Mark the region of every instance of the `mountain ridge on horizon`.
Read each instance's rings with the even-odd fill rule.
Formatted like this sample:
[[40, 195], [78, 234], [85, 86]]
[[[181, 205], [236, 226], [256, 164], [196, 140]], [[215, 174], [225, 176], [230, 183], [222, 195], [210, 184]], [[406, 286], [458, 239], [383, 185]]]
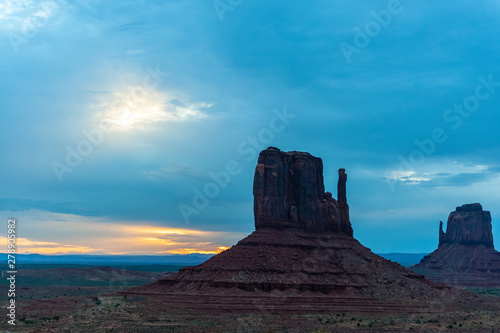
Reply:
[[[89, 255], [91, 254], [51, 254], [49, 255], [32, 253], [30, 254], [16, 254], [21, 264], [24, 263], [36, 264], [57, 263], [63, 264], [72, 263], [87, 264], [85, 265], [112, 263], [128, 263], [148, 265], [151, 264], [166, 264], [164, 265], [174, 264], [197, 265], [211, 258], [214, 254], [173, 254], [151, 255], [123, 255], [101, 254]], [[389, 253], [375, 253], [378, 255], [405, 266], [418, 263], [427, 253], [405, 253], [391, 252]], [[7, 261], [7, 254], [2, 253], [3, 257], [2, 262]]]

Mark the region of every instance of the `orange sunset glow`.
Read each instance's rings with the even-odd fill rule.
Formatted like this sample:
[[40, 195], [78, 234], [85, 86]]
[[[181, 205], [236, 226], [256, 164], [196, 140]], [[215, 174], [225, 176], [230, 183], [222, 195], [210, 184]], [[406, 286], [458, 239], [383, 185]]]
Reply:
[[[32, 253], [49, 255], [58, 254], [119, 254], [123, 255], [142, 254], [156, 255], [167, 254], [217, 254], [227, 249], [231, 242], [227, 243], [226, 239], [239, 238], [239, 234], [230, 232], [197, 230], [150, 225], [141, 225], [145, 222], [139, 221], [133, 225], [100, 220], [74, 215], [50, 213], [47, 217], [32, 226], [24, 233], [25, 237], [17, 238], [17, 253], [27, 254]], [[45, 235], [43, 230], [55, 229], [65, 233], [65, 237], [61, 238], [56, 234]], [[7, 237], [0, 237], [0, 241], [4, 244], [8, 243]], [[82, 231], [76, 234], [74, 230]], [[94, 230], [100, 230], [96, 234]], [[28, 220], [28, 216], [23, 220]]]
[[167, 251], [166, 253], [175, 254], [195, 254], [193, 253], [202, 254], [217, 254], [229, 249], [229, 247], [225, 247], [221, 246], [222, 247], [218, 247], [216, 251], [204, 251], [193, 249], [184, 249]]

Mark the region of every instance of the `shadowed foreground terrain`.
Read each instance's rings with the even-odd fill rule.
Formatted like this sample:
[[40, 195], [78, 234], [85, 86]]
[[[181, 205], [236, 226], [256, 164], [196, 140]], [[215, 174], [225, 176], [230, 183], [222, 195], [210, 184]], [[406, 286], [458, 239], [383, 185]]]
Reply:
[[[164, 277], [172, 273], [161, 272], [163, 267], [139, 267], [144, 271], [136, 271], [105, 267], [59, 267], [53, 265], [49, 268], [43, 265], [31, 265], [29, 269], [23, 270], [22, 276], [19, 280], [22, 286], [19, 292], [18, 317], [17, 325], [14, 329], [4, 321], [0, 324], [0, 330], [14, 332], [340, 332], [407, 331], [411, 328], [417, 332], [433, 332], [448, 331], [451, 324], [455, 331], [468, 332], [493, 332], [500, 324], [500, 320], [495, 310], [467, 310], [439, 313], [443, 305], [439, 297], [430, 306], [436, 313], [426, 313], [428, 309], [422, 312], [404, 316], [361, 313], [355, 309], [339, 306], [337, 312], [328, 313], [271, 315], [256, 308], [254, 313], [246, 314], [237, 313], [215, 314], [211, 313], [209, 304], [200, 304], [201, 311], [192, 312], [174, 312], [163, 299], [145, 295], [141, 296], [118, 296], [109, 294], [133, 286], [150, 282], [160, 275]], [[479, 293], [500, 295], [500, 290], [474, 289]], [[495, 298], [485, 297], [484, 303], [494, 303]], [[276, 305], [287, 300], [287, 297], [278, 297]]]
[[[131, 287], [145, 284], [173, 273], [168, 273], [168, 269], [176, 267], [162, 266], [127, 267], [129, 269], [104, 267], [88, 267], [76, 265], [39, 264], [41, 265], [32, 264], [28, 265], [21, 265], [16, 276], [16, 291], [17, 319], [21, 324], [25, 321], [49, 319], [62, 318], [66, 315], [96, 305], [97, 298], [103, 295], [127, 289]], [[0, 284], [3, 289], [7, 289], [7, 280], [3, 278]], [[2, 305], [6, 304], [7, 298], [7, 293], [0, 298]], [[1, 275], [7, 276], [4, 270]]]
[[[261, 332], [265, 333], [278, 332], [322, 332], [400, 332], [404, 331], [425, 332], [449, 332], [451, 327], [453, 332], [498, 332], [500, 321], [497, 311], [456, 311], [445, 313], [426, 313], [403, 316], [392, 316], [361, 314], [356, 312], [340, 312], [328, 314], [279, 315], [249, 314], [227, 314], [211, 315], [196, 313], [173, 314], [164, 307], [164, 302], [145, 297], [107, 296], [100, 296], [87, 299], [80, 308], [62, 309], [70, 304], [72, 300], [59, 298], [40, 302], [37, 306], [44, 307], [58, 303], [59, 307], [44, 315], [35, 315], [25, 318], [19, 322], [15, 329], [3, 322], [0, 326], [0, 330], [10, 330], [10, 332], [205, 332]], [[436, 302], [437, 308], [440, 302]]]

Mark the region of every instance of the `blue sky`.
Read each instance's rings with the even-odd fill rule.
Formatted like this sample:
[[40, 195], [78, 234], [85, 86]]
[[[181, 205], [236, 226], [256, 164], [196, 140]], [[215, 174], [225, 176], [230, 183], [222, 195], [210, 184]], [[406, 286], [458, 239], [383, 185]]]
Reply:
[[[285, 4], [259, 0], [175, 1], [51, 1], [11, 0], [0, 3], [0, 104], [1, 120], [0, 208], [5, 220], [11, 215], [19, 218], [18, 232], [26, 252], [55, 253], [168, 253], [215, 252], [233, 244], [253, 230], [252, 183], [257, 151], [269, 146], [310, 152], [324, 161], [326, 189], [335, 193], [338, 167], [348, 172], [348, 198], [355, 237], [375, 252], [429, 252], [437, 248], [438, 226], [456, 206], [477, 201], [492, 213], [494, 238], [500, 240], [500, 151], [498, 126], [500, 114], [500, 6], [498, 2], [442, 1], [289, 1]], [[207, 191], [210, 198], [201, 199], [195, 194]]]

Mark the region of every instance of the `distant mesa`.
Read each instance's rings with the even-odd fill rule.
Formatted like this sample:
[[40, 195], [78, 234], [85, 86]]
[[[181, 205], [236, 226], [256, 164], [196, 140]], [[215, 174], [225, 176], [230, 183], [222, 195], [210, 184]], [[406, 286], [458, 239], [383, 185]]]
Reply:
[[493, 248], [493, 239], [491, 219], [491, 215], [489, 211], [483, 211], [481, 204], [477, 203], [472, 204], [466, 204], [456, 208], [456, 210], [450, 214], [447, 224], [447, 231], [445, 234], [442, 229], [443, 223], [440, 221], [439, 241], [439, 245], [448, 244], [479, 245], [481, 244], [489, 248]]
[[459, 287], [500, 287], [500, 252], [495, 251], [493, 240], [491, 215], [489, 211], [484, 211], [480, 203], [466, 204], [456, 208], [456, 210], [450, 213], [447, 223], [447, 230], [443, 233], [443, 221], [439, 226], [439, 244], [436, 250], [422, 259], [420, 263], [412, 267], [415, 272], [425, 275], [429, 280]]
[[255, 171], [253, 192], [254, 196], [255, 231], [232, 247], [197, 266], [183, 268], [178, 273], [148, 285], [131, 289], [125, 294], [139, 294], [159, 299], [169, 311], [192, 311], [196, 313], [257, 312], [264, 314], [334, 313], [343, 312], [404, 314], [442, 311], [459, 308], [458, 300], [468, 302], [472, 308], [479, 296], [442, 286], [438, 286], [398, 264], [389, 261], [373, 253], [354, 238], [350, 220], [346, 189], [347, 175], [344, 169], [339, 169], [336, 200], [330, 192], [325, 192], [322, 160], [304, 152], [284, 152], [272, 146], [260, 153]]

